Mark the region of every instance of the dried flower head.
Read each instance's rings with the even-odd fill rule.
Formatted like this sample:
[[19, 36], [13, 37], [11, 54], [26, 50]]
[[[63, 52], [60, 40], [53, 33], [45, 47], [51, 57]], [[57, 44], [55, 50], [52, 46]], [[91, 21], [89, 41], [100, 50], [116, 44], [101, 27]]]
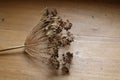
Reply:
[[[70, 30], [72, 26], [72, 24], [69, 20], [63, 21], [63, 20], [59, 15], [58, 17], [57, 10], [55, 9], [45, 9], [45, 11], [44, 11], [42, 16], [40, 20], [40, 23], [34, 28], [33, 29], [30, 35], [26, 40], [25, 45], [34, 44], [35, 46], [35, 44], [39, 45], [42, 43], [40, 42], [48, 44], [45, 46], [41, 46], [45, 49], [39, 49], [42, 47], [38, 46], [33, 47], [27, 47], [26, 45], [25, 50], [25, 51], [31, 54], [32, 54], [31, 51], [35, 53], [35, 54], [34, 54], [37, 58], [39, 54], [42, 58], [43, 56], [41, 55], [46, 55], [44, 56], [44, 60], [46, 59], [49, 63], [53, 69], [58, 69], [56, 70], [60, 69], [60, 65], [62, 67], [61, 70], [65, 73], [69, 73], [70, 65], [72, 60], [73, 54], [70, 52], [66, 52], [68, 53], [63, 54], [62, 59], [62, 63], [60, 59], [59, 61], [60, 56], [58, 55], [60, 55], [59, 50], [61, 48], [63, 48], [68, 45], [69, 47], [72, 41], [73, 43], [74, 37], [73, 39], [73, 34], [71, 34]], [[42, 50], [49, 51], [47, 52], [41, 53], [42, 51]], [[36, 54], [37, 52], [38, 54], [37, 56]], [[36, 51], [39, 50], [38, 52]], [[67, 35], [64, 35], [65, 34]]]

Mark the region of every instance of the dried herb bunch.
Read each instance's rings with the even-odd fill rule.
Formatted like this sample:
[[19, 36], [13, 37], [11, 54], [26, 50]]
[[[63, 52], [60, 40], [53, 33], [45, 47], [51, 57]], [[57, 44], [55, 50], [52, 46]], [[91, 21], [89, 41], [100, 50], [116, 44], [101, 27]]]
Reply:
[[[45, 62], [49, 62], [49, 63], [52, 68], [57, 70], [60, 69], [64, 72], [62, 73], [69, 73], [70, 66], [73, 56], [74, 55], [70, 52], [65, 52], [67, 53], [63, 54], [61, 60], [60, 57], [59, 49], [62, 48], [63, 48], [67, 46], [70, 46], [71, 42], [75, 41], [74, 40], [73, 34], [70, 32], [71, 26], [72, 28], [72, 24], [69, 20], [63, 21], [62, 19], [58, 14], [56, 9], [50, 9], [46, 8], [43, 12], [42, 16], [40, 20], [40, 23], [34, 28], [33, 29], [30, 35], [27, 37], [25, 45], [31, 44], [32, 46], [26, 46], [26, 47], [25, 51], [29, 53], [33, 56], [37, 56], [37, 57], [41, 56], [42, 57], [41, 60]], [[45, 45], [40, 48], [39, 44], [47, 44]], [[36, 47], [37, 45], [39, 48], [38, 50]], [[33, 50], [29, 49], [31, 48], [35, 50]], [[31, 54], [33, 53], [33, 52], [37, 54]], [[39, 56], [37, 53], [39, 52]], [[34, 44], [36, 46], [33, 46]], [[36, 52], [37, 50], [38, 52]]]

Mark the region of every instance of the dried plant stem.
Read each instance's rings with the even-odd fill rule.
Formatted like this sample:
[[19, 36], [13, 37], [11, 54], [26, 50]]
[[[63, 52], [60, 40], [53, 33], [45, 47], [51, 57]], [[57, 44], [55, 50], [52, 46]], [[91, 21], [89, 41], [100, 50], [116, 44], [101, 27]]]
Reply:
[[24, 45], [20, 46], [19, 46], [8, 48], [0, 50], [0, 52], [11, 50], [15, 49], [24, 48], [26, 46]]
[[[12, 47], [11, 48], [1, 49], [0, 52], [4, 52], [5, 51], [17, 49], [27, 47], [34, 46], [35, 45], [36, 47], [36, 44], [32, 44], [28, 45], [24, 45]], [[42, 48], [38, 50], [40, 50], [49, 49], [54, 47], [55, 46], [50, 46], [46, 48]], [[46, 44], [47, 44], [47, 43], [46, 42]]]

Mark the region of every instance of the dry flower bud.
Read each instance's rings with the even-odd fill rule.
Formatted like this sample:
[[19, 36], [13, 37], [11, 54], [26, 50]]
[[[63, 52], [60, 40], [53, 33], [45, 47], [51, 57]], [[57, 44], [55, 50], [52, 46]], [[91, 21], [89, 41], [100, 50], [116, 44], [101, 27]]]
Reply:
[[69, 21], [68, 19], [65, 23], [64, 29], [67, 31], [70, 29], [71, 29], [72, 25], [73, 24], [69, 22]]
[[70, 66], [71, 65], [67, 63], [62, 65], [62, 69], [61, 69], [63, 73], [64, 74], [68, 74], [69, 72]]

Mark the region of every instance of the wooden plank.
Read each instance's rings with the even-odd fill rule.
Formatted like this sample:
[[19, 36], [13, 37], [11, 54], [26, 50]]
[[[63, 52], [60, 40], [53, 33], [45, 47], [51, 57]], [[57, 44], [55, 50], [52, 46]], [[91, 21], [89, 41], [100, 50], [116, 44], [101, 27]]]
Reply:
[[117, 4], [102, 3], [86, 2], [79, 2], [75, 1], [75, 2], [70, 1], [70, 2], [66, 1], [62, 2], [63, 1], [49, 1], [45, 4], [42, 4], [46, 2], [38, 1], [14, 1], [8, 2], [2, 1], [0, 4], [0, 18], [5, 18], [4, 22], [0, 22], [0, 49], [8, 48], [11, 47], [16, 46], [23, 45], [26, 37], [30, 31], [39, 21], [40, 17], [40, 13], [43, 8], [47, 4], [48, 7], [53, 7], [57, 8], [61, 16], [65, 18], [66, 19], [70, 19], [71, 23], [72, 21], [74, 26], [71, 31], [76, 35], [75, 42], [71, 44], [70, 50], [74, 53], [74, 57], [70, 72], [70, 75], [54, 75], [56, 74], [50, 72], [50, 70], [46, 68], [48, 66], [45, 66], [40, 62], [35, 61], [28, 57], [26, 53], [23, 53], [23, 49], [19, 49], [5, 52], [6, 55], [0, 55], [0, 80], [62, 80], [115, 80], [119, 80], [120, 78], [120, 56], [120, 25], [119, 20], [120, 22], [120, 6]]

